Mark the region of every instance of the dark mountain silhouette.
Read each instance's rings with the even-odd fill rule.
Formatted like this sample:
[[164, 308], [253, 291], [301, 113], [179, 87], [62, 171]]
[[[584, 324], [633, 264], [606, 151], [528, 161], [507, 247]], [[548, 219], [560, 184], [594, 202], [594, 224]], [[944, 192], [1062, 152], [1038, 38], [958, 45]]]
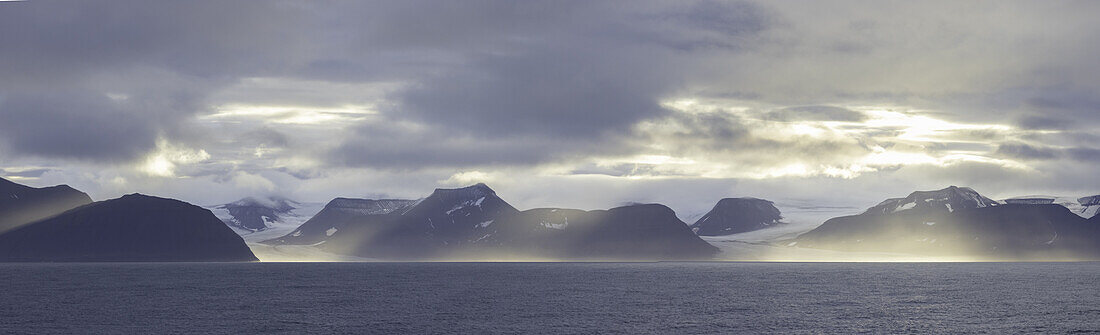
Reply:
[[347, 226], [344, 231], [338, 231], [320, 246], [332, 252], [367, 257], [394, 259], [421, 259], [447, 256], [458, 250], [467, 249], [499, 216], [518, 212], [515, 208], [497, 196], [495, 192], [484, 184], [454, 189], [437, 189], [430, 195], [399, 211], [365, 217], [356, 224]]
[[86, 194], [72, 188], [67, 185], [63, 185], [41, 188], [36, 188], [18, 184], [0, 177], [0, 233], [4, 232], [31, 222], [37, 221], [92, 202], [91, 198]]
[[[273, 244], [312, 244], [330, 252], [374, 258], [397, 259], [475, 258], [499, 256], [513, 256], [584, 259], [699, 259], [712, 256], [716, 249], [697, 237], [666, 207], [659, 205], [628, 206], [605, 211], [559, 210], [570, 214], [557, 221], [557, 210], [543, 209], [520, 212], [506, 202], [484, 183], [457, 189], [437, 189], [431, 195], [405, 207], [379, 213], [343, 213], [326, 209], [295, 232], [267, 242]], [[371, 200], [358, 200], [366, 204]]]
[[404, 209], [417, 201], [413, 200], [389, 199], [374, 200], [370, 199], [337, 198], [331, 201], [319, 212], [292, 232], [284, 236], [263, 242], [267, 244], [310, 245], [324, 241], [336, 233], [351, 225], [370, 221], [370, 217], [385, 214]]
[[881, 251], [950, 256], [972, 255], [995, 259], [1097, 259], [1100, 255], [1100, 226], [1094, 225], [1060, 205], [1050, 204], [1014, 204], [996, 205], [992, 203], [983, 203], [985, 198], [974, 192], [965, 192], [966, 196], [941, 202], [942, 195], [955, 193], [951, 188], [934, 192], [938, 194], [927, 201], [911, 196], [900, 202], [898, 208], [908, 203], [925, 203], [931, 206], [915, 205], [898, 211], [880, 210], [879, 206], [862, 214], [830, 219], [819, 227], [798, 237], [797, 246], [857, 251]]
[[781, 223], [782, 218], [780, 212], [771, 201], [748, 197], [743, 198], [728, 198], [722, 199], [707, 213], [689, 227], [699, 236], [716, 236], [733, 234], [757, 230], [774, 226]]
[[92, 203], [40, 221], [25, 225], [0, 235], [0, 261], [45, 261], [49, 262], [94, 261], [256, 261], [257, 259], [239, 236], [207, 210], [181, 201], [136, 194], [131, 194], [120, 198]]
[[719, 251], [698, 237], [667, 206], [656, 204], [638, 204], [604, 210], [585, 211], [581, 210], [548, 208], [528, 210], [500, 218], [495, 230], [482, 237], [477, 243], [498, 247], [503, 250], [562, 259], [615, 260], [690, 260], [709, 259]]

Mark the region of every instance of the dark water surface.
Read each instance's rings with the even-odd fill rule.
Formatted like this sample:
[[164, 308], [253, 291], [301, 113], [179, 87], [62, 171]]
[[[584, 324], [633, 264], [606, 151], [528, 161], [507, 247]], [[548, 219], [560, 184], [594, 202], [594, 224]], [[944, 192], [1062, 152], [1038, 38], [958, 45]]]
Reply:
[[1100, 263], [485, 263], [254, 263], [250, 264], [0, 264], [0, 333], [226, 333], [411, 333], [415, 334], [524, 333], [582, 334], [801, 333], [1069, 333], [1100, 332]]

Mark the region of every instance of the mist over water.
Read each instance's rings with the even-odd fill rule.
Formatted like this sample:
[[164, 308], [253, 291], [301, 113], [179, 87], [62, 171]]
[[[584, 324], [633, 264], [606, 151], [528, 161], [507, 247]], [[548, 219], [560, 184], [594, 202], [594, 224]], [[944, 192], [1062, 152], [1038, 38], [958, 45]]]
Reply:
[[1100, 291], [1094, 288], [1100, 277], [1100, 263], [532, 263], [327, 263], [173, 264], [135, 263], [127, 264], [0, 264], [0, 282], [8, 284], [0, 304], [0, 333], [215, 333], [356, 333], [377, 334], [562, 333], [676, 334], [761, 332], [770, 333], [1067, 333], [1100, 331]]

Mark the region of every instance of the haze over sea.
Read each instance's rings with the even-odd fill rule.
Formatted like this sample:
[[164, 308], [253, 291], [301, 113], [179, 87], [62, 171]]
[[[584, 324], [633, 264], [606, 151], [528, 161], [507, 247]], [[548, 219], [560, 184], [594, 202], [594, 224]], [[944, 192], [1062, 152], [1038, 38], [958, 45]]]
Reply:
[[1100, 333], [1100, 263], [700, 263], [240, 263], [236, 264], [160, 263], [0, 264], [0, 281], [7, 285], [0, 307], [0, 334], [137, 333], [380, 333], [451, 334], [488, 333], [618, 334], [771, 333]]

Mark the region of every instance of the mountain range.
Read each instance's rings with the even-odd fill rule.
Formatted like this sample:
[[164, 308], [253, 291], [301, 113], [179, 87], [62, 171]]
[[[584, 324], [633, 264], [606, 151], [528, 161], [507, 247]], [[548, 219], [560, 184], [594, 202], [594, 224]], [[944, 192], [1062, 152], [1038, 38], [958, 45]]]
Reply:
[[[324, 205], [301, 203], [282, 197], [248, 197], [234, 202], [202, 208], [181, 201], [138, 194], [97, 202], [69, 186], [33, 188], [0, 178], [0, 261], [255, 261], [257, 245], [276, 249], [305, 248], [331, 254], [382, 260], [709, 260], [729, 246], [736, 250], [761, 243], [805, 249], [895, 253], [938, 256], [969, 255], [983, 259], [1100, 259], [1100, 216], [1091, 215], [1100, 205], [1100, 196], [1078, 197], [1024, 196], [995, 201], [970, 188], [952, 186], [939, 190], [914, 192], [905, 197], [887, 199], [857, 215], [833, 217], [822, 224], [789, 233], [782, 214], [772, 201], [748, 197], [722, 199], [690, 225], [680, 220], [672, 209], [660, 204], [634, 204], [603, 210], [556, 208], [516, 209], [485, 184], [449, 189], [437, 189], [422, 199], [372, 199], [336, 198]], [[761, 234], [737, 244], [740, 234], [767, 229]], [[707, 241], [724, 246], [721, 251]]]
[[603, 211], [584, 211], [564, 209], [538, 209], [519, 211], [502, 199], [485, 184], [453, 189], [437, 189], [429, 196], [419, 200], [359, 200], [355, 202], [373, 208], [384, 206], [384, 210], [348, 211], [340, 209], [349, 199], [336, 199], [314, 218], [292, 233], [267, 242], [273, 244], [310, 244], [335, 253], [387, 259], [433, 259], [459, 256], [476, 259], [515, 258], [582, 259], [707, 259], [717, 250], [694, 235], [672, 210], [660, 205], [634, 205]]
[[950, 255], [971, 255], [984, 259], [1100, 259], [1100, 225], [1096, 225], [1096, 217], [1086, 219], [1073, 213], [1066, 207], [1054, 204], [1014, 203], [1003, 204], [989, 199], [968, 188], [952, 186], [944, 189], [933, 191], [915, 192], [904, 198], [888, 199], [860, 214], [829, 219], [820, 226], [798, 237], [790, 244], [804, 247], [854, 251], [873, 251], [945, 256]]

